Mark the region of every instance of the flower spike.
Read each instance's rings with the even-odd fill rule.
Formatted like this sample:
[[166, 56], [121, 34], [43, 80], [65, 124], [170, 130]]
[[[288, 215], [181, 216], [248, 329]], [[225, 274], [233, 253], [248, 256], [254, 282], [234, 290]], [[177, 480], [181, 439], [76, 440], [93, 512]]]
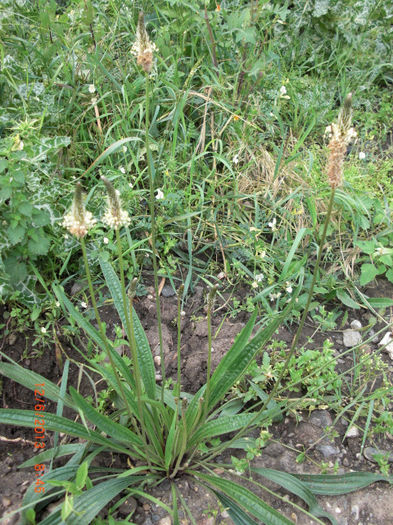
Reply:
[[79, 238], [84, 237], [96, 222], [91, 213], [86, 210], [83, 203], [82, 187], [79, 181], [76, 185], [75, 189], [73, 202], [70, 211], [64, 216], [62, 225], [73, 235]]

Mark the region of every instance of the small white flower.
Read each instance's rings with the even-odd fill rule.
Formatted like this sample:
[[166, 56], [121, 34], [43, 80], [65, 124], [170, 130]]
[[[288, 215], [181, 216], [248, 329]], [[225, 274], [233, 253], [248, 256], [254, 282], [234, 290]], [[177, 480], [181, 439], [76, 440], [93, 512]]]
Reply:
[[41, 327], [41, 332], [42, 334], [46, 334], [47, 333], [47, 329], [45, 327]]
[[128, 185], [132, 190], [133, 186], [132, 183], [128, 183]]
[[58, 301], [56, 301], [55, 305], [57, 306], [55, 307], [60, 307], [60, 302]]
[[258, 288], [258, 282], [256, 281], [254, 281], [251, 286], [253, 287], [251, 288]]
[[157, 188], [156, 198], [155, 196], [156, 200], [163, 200], [164, 198], [164, 194], [160, 188], [158, 190]]
[[95, 84], [90, 84], [88, 87], [88, 89], [89, 93], [94, 94], [96, 90], [95, 86], [93, 85]]
[[94, 96], [91, 100], [91, 102], [93, 105], [97, 105], [97, 98], [95, 97]]
[[122, 148], [123, 153], [126, 153], [127, 152], [127, 148], [124, 144]]
[[293, 289], [290, 282], [286, 282], [286, 289], [285, 287], [286, 292], [290, 294], [291, 292], [292, 294]]
[[122, 166], [119, 168], [119, 171], [123, 174], [127, 173], [126, 172], [125, 168]]
[[277, 299], [281, 296], [281, 292], [276, 292], [278, 293], [273, 293], [269, 294], [269, 298], [271, 302], [272, 302]]
[[109, 242], [109, 239], [106, 237], [103, 238], [103, 242], [106, 246]]
[[281, 86], [279, 92], [280, 90], [280, 95], [282, 96], [287, 94], [287, 90], [285, 86]]
[[366, 154], [362, 151], [360, 151], [358, 156], [360, 160], [364, 160], [366, 158]]
[[256, 275], [255, 276], [255, 280], [256, 282], [260, 282], [264, 279], [264, 275], [261, 273]]
[[237, 154], [235, 155], [234, 156], [232, 160], [233, 164], [237, 165], [239, 162], [239, 155]]
[[86, 302], [82, 301], [81, 303], [81, 307], [84, 309], [87, 309], [88, 306]]
[[271, 222], [268, 223], [268, 225], [271, 229], [273, 232], [277, 230], [276, 225], [277, 221], [275, 217], [274, 217]]
[[259, 255], [261, 259], [264, 259], [266, 256], [266, 251], [264, 250], [259, 254], [261, 255]]

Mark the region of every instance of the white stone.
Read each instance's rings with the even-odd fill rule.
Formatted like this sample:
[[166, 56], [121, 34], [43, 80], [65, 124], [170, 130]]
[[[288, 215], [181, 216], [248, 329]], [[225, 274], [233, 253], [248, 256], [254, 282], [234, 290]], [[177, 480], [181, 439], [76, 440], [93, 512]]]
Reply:
[[359, 431], [357, 427], [353, 426], [352, 425], [346, 434], [346, 437], [357, 437], [359, 435]]
[[383, 350], [387, 352], [388, 353], [391, 360], [393, 360], [393, 336], [391, 332], [387, 332], [379, 343], [379, 346], [384, 346]]
[[361, 343], [362, 339], [361, 334], [356, 330], [350, 329], [343, 331], [343, 343], [346, 347], [350, 348], [356, 346]]
[[353, 330], [360, 330], [362, 327], [362, 325], [360, 321], [356, 320], [355, 320], [353, 321], [352, 321], [350, 325]]

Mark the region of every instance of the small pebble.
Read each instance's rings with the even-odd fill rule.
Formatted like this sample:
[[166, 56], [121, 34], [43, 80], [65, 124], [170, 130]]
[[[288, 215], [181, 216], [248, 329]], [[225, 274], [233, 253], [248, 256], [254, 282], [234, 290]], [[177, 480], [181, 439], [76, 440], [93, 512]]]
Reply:
[[160, 366], [161, 362], [161, 357], [158, 355], [154, 357], [154, 361], [157, 366]]
[[163, 518], [157, 523], [160, 525], [171, 525], [171, 518], [168, 516]]
[[357, 427], [353, 426], [352, 425], [346, 434], [346, 437], [355, 437], [359, 436], [359, 429]]
[[347, 348], [351, 348], [361, 343], [362, 339], [361, 335], [357, 330], [349, 329], [348, 330], [344, 330], [343, 335], [343, 343]]
[[353, 321], [352, 321], [350, 325], [353, 330], [360, 330], [362, 327], [362, 325], [360, 321], [356, 320], [355, 320]]

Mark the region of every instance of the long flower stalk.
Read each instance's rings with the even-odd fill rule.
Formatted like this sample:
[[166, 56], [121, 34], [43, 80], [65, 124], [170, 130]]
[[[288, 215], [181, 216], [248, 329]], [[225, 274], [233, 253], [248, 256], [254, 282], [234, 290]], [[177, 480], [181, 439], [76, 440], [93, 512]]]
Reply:
[[149, 121], [150, 101], [150, 80], [148, 72], [145, 77], [145, 84], [146, 88], [145, 95], [145, 143], [147, 162], [149, 181], [149, 207], [151, 223], [151, 241], [154, 281], [154, 285], [156, 305], [160, 353], [161, 365], [162, 386], [161, 393], [161, 401], [163, 404], [164, 396], [164, 386], [166, 381], [165, 362], [163, 348], [163, 341], [160, 302], [158, 280], [158, 269], [156, 243], [156, 228], [155, 205], [154, 188], [153, 169], [151, 155], [149, 136], [150, 120]]

